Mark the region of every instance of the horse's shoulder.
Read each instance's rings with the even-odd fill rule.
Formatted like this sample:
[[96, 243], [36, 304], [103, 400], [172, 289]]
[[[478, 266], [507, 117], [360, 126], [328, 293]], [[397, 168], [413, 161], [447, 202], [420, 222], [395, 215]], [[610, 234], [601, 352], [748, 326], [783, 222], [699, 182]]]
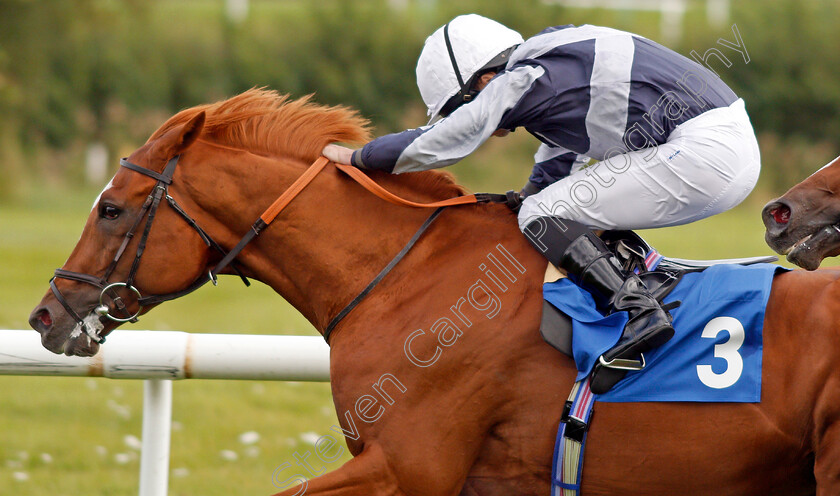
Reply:
[[822, 269], [812, 272], [816, 281], [824, 281], [824, 287], [821, 293], [823, 295], [840, 306], [840, 267], [832, 267], [830, 268]]
[[790, 271], [780, 272], [774, 279], [774, 286], [780, 284], [804, 285], [817, 288], [830, 285], [839, 280], [840, 280], [840, 267], [830, 267], [828, 268], [821, 268], [815, 271], [809, 271], [802, 269], [795, 269]]
[[840, 266], [813, 271], [797, 270], [781, 273], [774, 278], [771, 299], [782, 302], [800, 302], [800, 308], [812, 308], [814, 304], [825, 309], [840, 307]]

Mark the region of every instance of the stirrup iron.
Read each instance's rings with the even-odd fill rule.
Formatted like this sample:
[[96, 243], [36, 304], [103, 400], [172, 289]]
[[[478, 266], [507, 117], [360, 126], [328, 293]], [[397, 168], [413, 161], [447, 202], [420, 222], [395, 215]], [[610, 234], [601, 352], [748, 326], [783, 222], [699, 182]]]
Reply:
[[603, 367], [617, 370], [636, 371], [643, 370], [646, 366], [645, 358], [643, 353], [640, 352], [641, 360], [622, 359], [618, 358], [610, 360], [606, 360], [602, 354], [599, 358], [599, 362]]

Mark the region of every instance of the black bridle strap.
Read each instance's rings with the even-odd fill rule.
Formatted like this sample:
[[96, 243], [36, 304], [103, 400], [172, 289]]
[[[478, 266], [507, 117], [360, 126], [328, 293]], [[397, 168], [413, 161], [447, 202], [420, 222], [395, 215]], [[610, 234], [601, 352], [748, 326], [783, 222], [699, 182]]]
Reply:
[[174, 210], [198, 233], [202, 240], [208, 247], [212, 247], [223, 252], [225, 251], [199, 226], [195, 220], [186, 213], [174, 199], [174, 198], [167, 194], [166, 199], [170, 206]]
[[321, 156], [308, 167], [306, 171], [293, 182], [261, 215], [237, 244], [210, 272], [209, 277], [215, 284], [217, 275], [233, 261], [245, 247], [249, 243], [282, 212], [285, 208], [330, 162], [326, 157]]
[[[164, 195], [166, 195], [168, 187], [171, 183], [180, 156], [177, 155], [168, 161], [162, 173], [158, 173], [149, 169], [147, 169], [122, 159], [120, 163], [122, 166], [158, 180], [158, 182], [150, 194], [151, 203], [148, 207], [148, 217], [142, 234], [139, 241], [135, 257], [126, 280], [126, 284], [133, 286], [134, 279], [139, 268], [139, 263], [144, 252], [147, 241], [157, 210]], [[142, 219], [142, 214], [138, 220]]]
[[[151, 295], [139, 298], [137, 301], [140, 306], [144, 307], [148, 307], [185, 296], [201, 288], [211, 280], [207, 275], [203, 275], [198, 278], [186, 288], [182, 290], [164, 294], [156, 295]], [[250, 280], [245, 284], [250, 286]]]
[[[170, 205], [199, 235], [208, 247], [210, 247], [217, 251], [224, 259], [229, 253], [198, 225], [195, 220], [190, 217], [171, 196], [167, 195], [166, 198]], [[251, 286], [250, 282], [240, 268], [239, 263], [235, 260], [231, 260], [228, 264], [234, 272], [242, 281], [246, 287]], [[212, 280], [209, 276], [207, 277], [201, 276], [205, 283]]]
[[66, 300], [63, 295], [58, 289], [55, 283], [55, 276], [49, 282], [51, 288], [56, 298], [59, 302], [73, 319], [80, 325], [84, 328], [84, 321], [80, 315], [72, 308]]
[[[126, 234], [112, 261], [101, 278], [81, 273], [61, 269], [57, 269], [54, 276], [50, 281], [50, 287], [55, 297], [68, 313], [91, 339], [100, 344], [105, 343], [105, 338], [90, 331], [82, 318], [69, 304], [55, 283], [55, 278], [62, 278], [90, 284], [105, 291], [108, 279], [115, 269], [125, 250], [132, 239], [136, 229], [149, 212], [149, 219], [145, 227], [144, 233], [140, 241], [140, 247], [133, 263], [126, 282], [126, 287], [132, 287], [133, 280], [138, 267], [153, 218], [154, 213], [160, 200], [160, 194], [165, 192], [167, 187], [171, 182], [179, 156], [175, 156], [168, 161], [162, 174], [131, 163], [121, 158], [120, 165], [153, 178], [157, 180], [157, 184], [144, 203], [141, 212]], [[120, 298], [116, 297], [114, 301], [119, 310], [129, 312]]]
[[56, 269], [54, 274], [56, 279], [57, 278], [72, 280], [89, 284], [97, 287], [101, 289], [105, 287], [105, 280], [91, 275], [69, 271], [62, 269]]
[[215, 284], [216, 284], [217, 275], [225, 268], [232, 263], [239, 253], [268, 225], [259, 218], [252, 226], [250, 230], [244, 235], [233, 249], [229, 251], [223, 259], [210, 271], [209, 276], [210, 280]]
[[155, 179], [158, 181], [168, 185], [172, 183], [172, 177], [174, 173], [175, 166], [180, 156], [177, 155], [171, 159], [170, 159], [162, 173], [157, 172], [129, 162], [126, 158], [123, 158], [119, 161], [121, 166]]
[[147, 212], [151, 205], [153, 197], [150, 193], [142, 207], [140, 215], [135, 220], [131, 227], [127, 232], [111, 263], [102, 278], [103, 281], [107, 281], [115, 269], [125, 250], [133, 238], [136, 230], [145, 217]]
[[325, 329], [323, 335], [326, 342], [329, 343], [329, 339], [332, 332], [339, 322], [357, 306], [384, 278], [406, 255], [417, 242], [423, 234], [439, 216], [446, 207], [438, 207], [426, 220], [402, 249], [357, 296], [344, 307], [329, 323]]
[[[144, 167], [134, 164], [123, 158], [120, 162], [121, 166], [156, 179], [160, 182], [147, 199], [144, 209], [149, 211], [149, 217], [138, 251], [138, 256], [135, 260], [135, 264], [139, 263], [139, 257], [145, 248], [145, 240], [162, 197], [166, 199], [169, 204], [199, 235], [205, 244], [219, 252], [224, 258], [228, 253], [200, 227], [193, 218], [188, 215], [168, 192], [168, 186], [172, 181], [176, 165], [180, 156], [174, 156], [167, 164], [162, 173], [158, 173]], [[210, 280], [207, 276], [202, 276], [189, 286], [187, 292], [182, 291], [171, 293], [167, 295], [153, 295], [143, 299], [145, 301], [154, 301], [158, 303], [176, 298], [196, 290]], [[250, 282], [241, 270], [236, 262], [231, 260], [228, 264], [241, 279], [246, 286], [250, 286]], [[131, 234], [142, 219], [142, 214], [130, 232]], [[131, 275], [136, 270], [133, 265]], [[125, 246], [130, 239], [123, 242]]]
[[126, 283], [131, 286], [133, 286], [135, 276], [139, 268], [139, 265], [147, 243], [148, 237], [160, 203], [166, 191], [166, 186], [159, 184], [153, 189], [153, 197], [151, 205], [148, 211], [148, 217], [138, 244], [135, 257], [132, 263]]

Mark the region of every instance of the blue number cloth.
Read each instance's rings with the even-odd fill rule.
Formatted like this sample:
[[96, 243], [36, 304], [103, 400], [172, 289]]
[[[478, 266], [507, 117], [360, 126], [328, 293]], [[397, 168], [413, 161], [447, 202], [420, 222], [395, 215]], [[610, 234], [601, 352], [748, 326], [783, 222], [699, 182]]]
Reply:
[[[727, 402], [759, 402], [761, 397], [762, 333], [765, 310], [774, 274], [784, 268], [769, 264], [746, 265], [715, 265], [702, 272], [686, 273], [675, 289], [665, 299], [665, 303], [679, 300], [683, 304], [670, 312], [674, 318], [675, 336], [663, 346], [645, 354], [647, 365], [643, 371], [631, 372], [609, 392], [597, 396], [597, 400], [613, 402], [654, 401]], [[585, 379], [600, 355], [617, 344], [627, 320], [626, 311], [604, 317], [596, 308], [592, 296], [567, 279], [544, 284], [544, 298], [573, 319], [573, 353], [579, 373], [577, 380]]]

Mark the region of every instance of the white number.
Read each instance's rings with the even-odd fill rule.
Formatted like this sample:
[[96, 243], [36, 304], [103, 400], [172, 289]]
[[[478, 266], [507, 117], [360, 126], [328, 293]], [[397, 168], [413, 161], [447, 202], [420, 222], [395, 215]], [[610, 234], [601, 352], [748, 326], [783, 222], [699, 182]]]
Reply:
[[730, 317], [718, 317], [708, 322], [703, 331], [701, 337], [715, 339], [721, 331], [728, 331], [729, 339], [724, 343], [714, 345], [714, 357], [723, 359], [728, 363], [725, 371], [719, 374], [714, 372], [711, 365], [697, 365], [697, 374], [702, 383], [710, 388], [721, 389], [734, 385], [739, 379], [743, 371], [743, 360], [738, 351], [744, 342], [745, 334], [743, 326], [737, 319]]

